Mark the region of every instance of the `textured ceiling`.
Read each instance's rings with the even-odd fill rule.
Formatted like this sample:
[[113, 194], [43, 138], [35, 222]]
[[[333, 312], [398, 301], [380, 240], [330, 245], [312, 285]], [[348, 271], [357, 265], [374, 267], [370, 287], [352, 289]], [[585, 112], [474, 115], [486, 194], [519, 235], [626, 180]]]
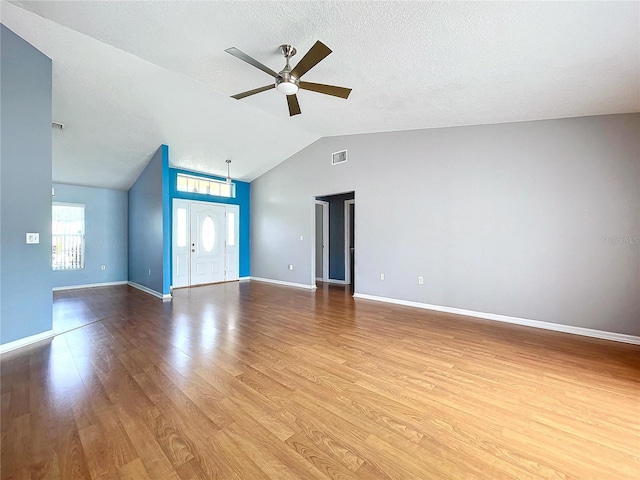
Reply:
[[[128, 188], [160, 142], [169, 144], [174, 165], [214, 173], [225, 173], [224, 158], [233, 158], [232, 175], [249, 181], [321, 136], [640, 111], [640, 2], [108, 2], [35, 2], [2, 3], [2, 22], [54, 59], [54, 118], [67, 124], [63, 132], [54, 132], [54, 179], [71, 183]], [[288, 42], [299, 48], [294, 65], [318, 38], [335, 52], [304, 76], [304, 80], [354, 88], [348, 101], [302, 90], [298, 96], [303, 115], [289, 117], [285, 98], [274, 89], [236, 102], [227, 96], [271, 83], [271, 77], [223, 52], [233, 45], [277, 71], [285, 64], [277, 46]]]

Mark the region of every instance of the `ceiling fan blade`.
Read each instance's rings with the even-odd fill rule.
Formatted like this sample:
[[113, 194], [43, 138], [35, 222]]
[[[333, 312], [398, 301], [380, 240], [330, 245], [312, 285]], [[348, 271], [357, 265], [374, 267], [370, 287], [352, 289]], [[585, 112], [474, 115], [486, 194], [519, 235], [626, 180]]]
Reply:
[[319, 41], [316, 42], [300, 61], [292, 71], [291, 75], [298, 79], [321, 61], [333, 51]]
[[301, 113], [300, 107], [298, 102], [297, 97], [294, 93], [293, 95], [287, 95], [287, 101], [289, 109], [290, 115], [291, 116], [293, 116]]
[[353, 89], [341, 87], [323, 84], [314, 83], [301, 81], [299, 84], [300, 88], [303, 89], [313, 91], [320, 93], [334, 96], [342, 98], [347, 99], [352, 90]]
[[232, 98], [238, 99], [238, 100], [267, 90], [275, 88], [275, 84], [271, 84], [266, 86], [261, 87], [251, 90], [240, 93], [232, 96]]
[[234, 47], [229, 48], [224, 51], [232, 55], [261, 70], [275, 78], [278, 74], [274, 71], [268, 67], [246, 54], [238, 49]]

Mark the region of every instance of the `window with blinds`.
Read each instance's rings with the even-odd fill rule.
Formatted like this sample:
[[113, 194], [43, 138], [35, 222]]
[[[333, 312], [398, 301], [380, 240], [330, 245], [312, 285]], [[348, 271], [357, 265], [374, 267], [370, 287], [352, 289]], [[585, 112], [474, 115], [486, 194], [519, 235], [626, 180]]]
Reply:
[[58, 203], [54, 202], [52, 208], [52, 266], [53, 270], [76, 270], [85, 268], [85, 205], [81, 204]]

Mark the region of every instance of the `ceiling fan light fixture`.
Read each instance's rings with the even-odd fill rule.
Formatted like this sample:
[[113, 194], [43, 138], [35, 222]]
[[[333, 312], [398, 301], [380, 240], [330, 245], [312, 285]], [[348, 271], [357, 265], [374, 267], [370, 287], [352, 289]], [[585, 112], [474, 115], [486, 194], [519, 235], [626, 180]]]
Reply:
[[285, 95], [292, 95], [297, 93], [299, 89], [298, 85], [292, 82], [282, 80], [284, 81], [282, 81], [276, 85], [277, 90]]

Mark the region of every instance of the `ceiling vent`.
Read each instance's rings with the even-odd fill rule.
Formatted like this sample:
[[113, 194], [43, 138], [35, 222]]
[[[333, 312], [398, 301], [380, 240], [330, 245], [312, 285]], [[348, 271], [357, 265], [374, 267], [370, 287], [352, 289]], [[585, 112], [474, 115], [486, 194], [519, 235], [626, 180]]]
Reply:
[[332, 165], [335, 165], [347, 162], [347, 150], [343, 150], [343, 151], [336, 152], [332, 154]]

